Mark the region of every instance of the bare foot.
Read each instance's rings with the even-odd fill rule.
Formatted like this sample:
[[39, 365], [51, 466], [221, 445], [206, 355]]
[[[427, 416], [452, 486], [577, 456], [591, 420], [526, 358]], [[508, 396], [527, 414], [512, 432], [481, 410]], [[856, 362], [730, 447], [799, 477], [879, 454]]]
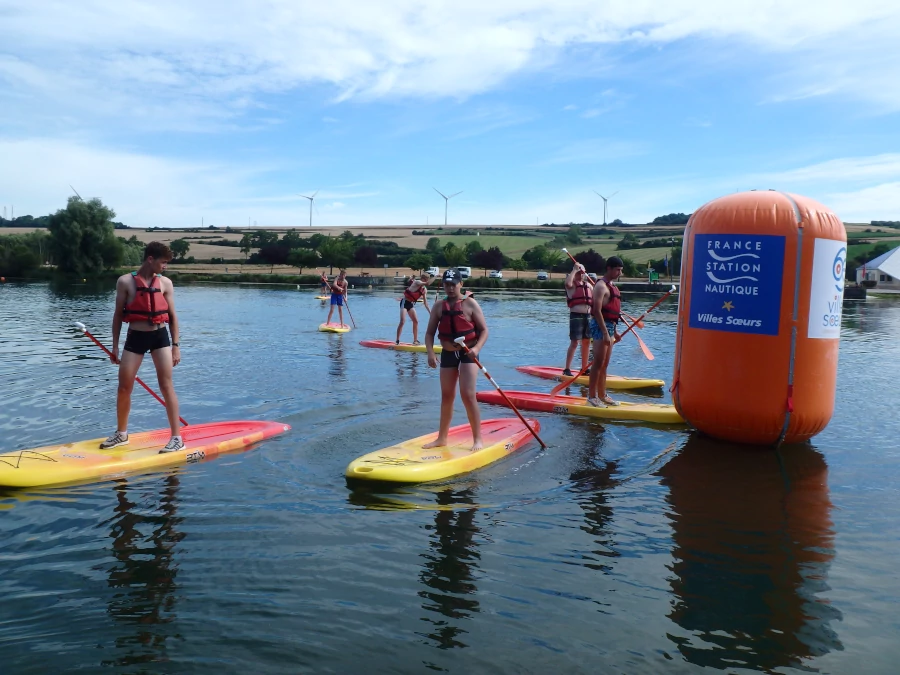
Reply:
[[473, 445], [470, 449], [471, 452], [479, 451], [479, 450], [483, 449], [483, 440], [480, 438], [476, 439], [475, 438]]
[[439, 447], [443, 447], [447, 445], [447, 439], [438, 437], [435, 441], [422, 445], [422, 449], [427, 449]]

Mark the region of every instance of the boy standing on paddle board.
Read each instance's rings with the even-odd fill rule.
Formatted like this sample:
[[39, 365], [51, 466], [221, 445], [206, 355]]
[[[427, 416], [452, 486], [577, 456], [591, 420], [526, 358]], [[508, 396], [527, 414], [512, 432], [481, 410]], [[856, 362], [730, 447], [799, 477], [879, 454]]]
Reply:
[[424, 304], [426, 311], [430, 312], [427, 299], [427, 286], [431, 283], [432, 277], [426, 272], [422, 272], [420, 279], [413, 279], [404, 292], [403, 298], [400, 301], [400, 321], [397, 329], [396, 344], [400, 345], [400, 339], [406, 316], [408, 314], [412, 322], [413, 335], [414, 339], [413, 344], [416, 345], [420, 344], [418, 340], [418, 321], [415, 306], [416, 302], [421, 298]]
[[348, 286], [345, 270], [341, 269], [338, 276], [332, 284], [331, 293], [330, 308], [326, 322], [326, 325], [330, 323], [336, 305], [338, 308], [340, 325], [343, 326], [342, 309]]
[[588, 405], [596, 407], [615, 406], [620, 404], [610, 397], [606, 390], [607, 372], [614, 343], [619, 341], [620, 337], [616, 333], [616, 326], [621, 317], [621, 293], [613, 282], [621, 276], [624, 264], [619, 256], [612, 256], [606, 261], [606, 273], [597, 283], [593, 291], [593, 301], [591, 311], [590, 329], [594, 342], [594, 360], [590, 371]]
[[[117, 400], [117, 431], [99, 446], [103, 450], [128, 444], [128, 422], [135, 379], [145, 354], [149, 351], [154, 364], [160, 389], [164, 399], [171, 431], [170, 440], [160, 452], [175, 452], [184, 448], [184, 442], [180, 434], [178, 403], [172, 380], [172, 370], [181, 360], [179, 342], [180, 330], [174, 303], [174, 288], [170, 279], [160, 276], [173, 256], [169, 247], [160, 242], [151, 242], [145, 247], [143, 263], [137, 271], [119, 277], [116, 284], [115, 310], [112, 325], [113, 342], [110, 359], [112, 363], [119, 365]], [[118, 349], [122, 322], [129, 322], [125, 344], [120, 358]], [[171, 340], [166, 326], [167, 322], [171, 330]]]
[[473, 297], [464, 298], [462, 294], [462, 278], [457, 269], [447, 269], [443, 276], [443, 287], [447, 297], [442, 303], [435, 302], [431, 310], [425, 340], [429, 367], [437, 368], [438, 358], [434, 351], [434, 340], [436, 331], [443, 348], [440, 359], [441, 408], [438, 438], [422, 448], [442, 447], [447, 444], [449, 430], [452, 419], [457, 383], [472, 432], [473, 442], [472, 450], [480, 450], [483, 446], [480, 414], [476, 399], [477, 366], [454, 340], [463, 336], [472, 356], [477, 357], [489, 335], [482, 310]]
[[591, 337], [589, 326], [592, 303], [592, 288], [587, 278], [584, 266], [577, 262], [565, 280], [566, 298], [570, 313], [569, 318], [569, 331], [570, 343], [567, 353], [563, 376], [572, 377], [571, 366], [576, 349], [581, 343], [581, 357], [582, 369], [588, 364]]

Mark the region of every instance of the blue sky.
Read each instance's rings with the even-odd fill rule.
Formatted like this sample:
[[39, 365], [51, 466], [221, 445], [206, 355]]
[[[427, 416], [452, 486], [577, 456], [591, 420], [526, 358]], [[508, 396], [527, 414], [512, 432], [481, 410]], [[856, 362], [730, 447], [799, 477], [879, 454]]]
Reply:
[[611, 195], [609, 218], [641, 223], [667, 212], [690, 212], [711, 199], [738, 190], [775, 188], [816, 198], [849, 223], [900, 217], [900, 3], [876, 0], [767, 2], [643, 1], [469, 2], [251, 2], [88, 0], [79, 3], [6, 0], [0, 6], [0, 205], [37, 216], [63, 207], [71, 183], [83, 197], [99, 196], [130, 225], [304, 225], [309, 221], [306, 195], [318, 190], [313, 224], [334, 226], [435, 224], [443, 221], [443, 200], [433, 190], [462, 193], [450, 202], [450, 223], [472, 225], [602, 221], [602, 202], [593, 191]]

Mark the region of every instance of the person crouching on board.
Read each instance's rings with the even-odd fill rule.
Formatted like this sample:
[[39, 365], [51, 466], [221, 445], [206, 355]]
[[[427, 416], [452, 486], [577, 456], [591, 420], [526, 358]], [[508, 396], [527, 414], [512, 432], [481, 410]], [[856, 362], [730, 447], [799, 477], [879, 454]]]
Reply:
[[[110, 359], [112, 363], [119, 365], [117, 397], [117, 431], [98, 446], [104, 450], [128, 444], [128, 422], [135, 379], [145, 354], [149, 351], [155, 368], [160, 389], [165, 402], [171, 433], [170, 439], [160, 453], [180, 451], [185, 447], [181, 434], [178, 403], [172, 379], [172, 369], [181, 362], [179, 342], [180, 331], [174, 301], [174, 288], [171, 280], [161, 275], [174, 255], [167, 245], [153, 241], [145, 247], [143, 263], [137, 271], [120, 276], [116, 283], [115, 310], [112, 325], [113, 342]], [[130, 323], [121, 357], [118, 349], [122, 322]], [[166, 326], [167, 322], [171, 331], [171, 340]]]
[[579, 344], [581, 345], [581, 361], [583, 369], [589, 362], [589, 356], [591, 336], [589, 326], [592, 303], [592, 287], [588, 280], [584, 266], [577, 262], [565, 280], [565, 285], [567, 304], [569, 308], [569, 330], [570, 344], [568, 348], [563, 376], [572, 377], [571, 367], [575, 352]]
[[591, 334], [594, 340], [593, 344], [594, 360], [590, 371], [588, 405], [596, 407], [616, 406], [620, 404], [609, 396], [606, 389], [607, 373], [613, 345], [622, 338], [616, 332], [617, 325], [621, 318], [621, 293], [613, 282], [621, 276], [624, 264], [620, 257], [612, 256], [606, 261], [606, 273], [597, 283], [594, 289], [590, 325]]
[[421, 298], [428, 313], [432, 310], [428, 307], [427, 292], [427, 286], [432, 282], [432, 277], [427, 273], [422, 273], [419, 279], [413, 279], [404, 292], [403, 297], [400, 301], [400, 319], [397, 330], [396, 339], [396, 344], [400, 344], [401, 335], [407, 313], [412, 322], [413, 338], [413, 344], [416, 345], [420, 344], [418, 340], [418, 320], [415, 308], [417, 301]]
[[326, 324], [330, 324], [335, 307], [337, 306], [339, 314], [339, 323], [343, 327], [342, 309], [348, 286], [346, 278], [346, 271], [341, 269], [339, 274], [333, 283], [331, 289], [330, 309], [327, 317]]
[[454, 340], [462, 336], [472, 355], [477, 357], [489, 335], [482, 310], [472, 297], [464, 298], [462, 294], [462, 281], [460, 273], [454, 269], [447, 269], [443, 276], [443, 287], [447, 297], [443, 302], [435, 302], [430, 313], [425, 339], [429, 367], [437, 368], [438, 358], [434, 351], [434, 339], [437, 332], [443, 350], [440, 356], [441, 409], [438, 438], [422, 447], [427, 448], [446, 446], [448, 439], [448, 433], [452, 419], [457, 383], [472, 432], [473, 442], [472, 450], [480, 450], [483, 446], [480, 414], [476, 399], [477, 366]]

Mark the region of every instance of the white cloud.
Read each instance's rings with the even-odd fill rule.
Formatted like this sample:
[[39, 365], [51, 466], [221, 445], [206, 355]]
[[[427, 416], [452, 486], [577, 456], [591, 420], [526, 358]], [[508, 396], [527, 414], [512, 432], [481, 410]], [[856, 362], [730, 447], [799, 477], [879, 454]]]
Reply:
[[836, 212], [844, 222], [868, 222], [872, 220], [900, 220], [900, 182], [890, 182], [860, 189], [855, 191], [830, 193], [823, 196], [821, 202]]
[[[650, 46], [703, 37], [724, 51], [742, 46], [779, 55], [785, 75], [772, 100], [840, 93], [900, 109], [900, 60], [895, 45], [900, 29], [900, 5], [892, 0], [799, 0], [787, 3], [770, 0], [673, 0], [665, 3], [629, 0], [565, 0], [548, 4], [545, 0], [445, 0], [427, 3], [402, 0], [363, 3], [353, 0], [320, 3], [286, 0], [217, 2], [200, 0], [186, 4], [175, 0], [86, 0], [82, 2], [7, 0], [0, 35], [6, 56], [0, 58], [0, 109], [18, 99], [65, 102], [67, 113], [130, 118], [137, 125], [198, 130], [210, 123], [227, 126], [253, 105], [254, 98], [321, 82], [334, 88], [336, 99], [394, 97], [465, 97], [495, 88], [516, 73], [545, 69], [579, 48], [626, 43]], [[568, 59], [565, 68], [578, 71], [580, 59]], [[40, 120], [55, 115], [40, 105]]]
[[612, 138], [590, 138], [568, 143], [538, 164], [545, 165], [572, 163], [588, 163], [592, 164], [609, 160], [643, 155], [648, 153], [648, 147], [646, 143], [617, 140]]

